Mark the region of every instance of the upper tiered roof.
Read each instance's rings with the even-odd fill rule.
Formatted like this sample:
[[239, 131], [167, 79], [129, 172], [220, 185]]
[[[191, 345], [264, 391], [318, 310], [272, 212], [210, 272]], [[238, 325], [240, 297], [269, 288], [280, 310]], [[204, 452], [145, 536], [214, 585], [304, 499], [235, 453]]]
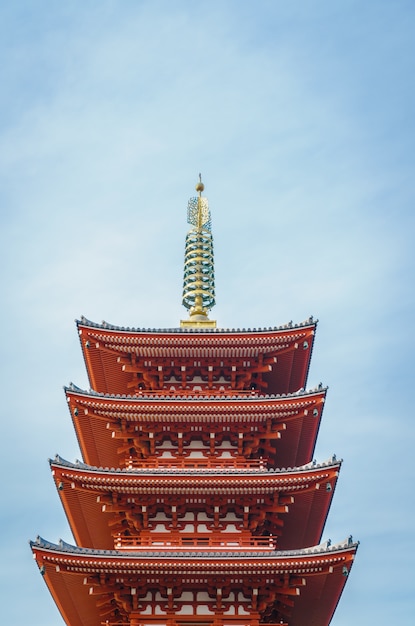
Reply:
[[[183, 519], [191, 511], [200, 511], [207, 515], [206, 540], [215, 532], [214, 515], [215, 506], [221, 507], [223, 517], [230, 509], [239, 516], [238, 532], [249, 531], [262, 534], [265, 528], [274, 535], [279, 535], [276, 544], [279, 550], [309, 546], [319, 543], [336, 484], [341, 462], [333, 458], [323, 463], [276, 471], [247, 468], [186, 469], [165, 467], [159, 469], [148, 467], [127, 471], [100, 469], [78, 462], [73, 464], [58, 457], [50, 462], [55, 483], [75, 538], [79, 545], [110, 549], [114, 547], [114, 531], [138, 534], [145, 527], [152, 524], [160, 507], [171, 512], [172, 501]], [[148, 545], [148, 537], [145, 542], [135, 541], [137, 547]], [[163, 539], [176, 546], [170, 535]], [[156, 533], [154, 541], [161, 541], [162, 535]], [[143, 510], [148, 521], [143, 522]], [[242, 534], [240, 538], [246, 542], [246, 536]], [[195, 544], [201, 543], [195, 537]], [[236, 534], [231, 538], [235, 542]]]
[[322, 387], [293, 394], [261, 396], [254, 393], [234, 395], [205, 396], [201, 394], [164, 396], [156, 395], [115, 396], [84, 391], [72, 385], [65, 392], [84, 461], [90, 465], [108, 467], [126, 466], [132, 450], [143, 450], [151, 437], [153, 446], [170, 436], [173, 445], [178, 445], [178, 437], [201, 437], [210, 438], [210, 432], [215, 433], [216, 441], [226, 437], [242, 447], [241, 453], [258, 459], [262, 455], [272, 466], [287, 467], [303, 465], [311, 461], [322, 414], [326, 392]]
[[291, 393], [306, 387], [307, 377], [316, 327], [316, 322], [310, 319], [300, 324], [291, 324], [271, 329], [247, 329], [182, 328], [161, 330], [128, 329], [104, 323], [96, 324], [82, 318], [77, 323], [83, 353], [91, 386], [95, 391], [113, 394], [134, 394], [140, 391], [168, 394], [195, 390], [204, 393], [232, 393], [254, 389], [261, 394], [274, 394]]

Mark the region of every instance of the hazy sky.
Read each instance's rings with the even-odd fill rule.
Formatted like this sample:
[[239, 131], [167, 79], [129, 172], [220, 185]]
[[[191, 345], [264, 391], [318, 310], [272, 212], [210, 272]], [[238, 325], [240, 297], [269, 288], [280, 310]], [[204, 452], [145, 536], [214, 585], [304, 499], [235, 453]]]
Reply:
[[80, 455], [61, 386], [71, 382], [89, 388], [73, 319], [84, 315], [95, 322], [107, 321], [121, 326], [174, 327], [185, 314], [180, 304], [187, 201], [201, 171], [211, 208], [215, 243], [217, 305], [212, 315], [222, 327], [274, 326], [315, 316], [319, 323], [308, 387], [322, 382], [329, 390], [316, 452], [319, 461], [334, 453], [345, 459], [323, 539], [339, 542], [350, 534], [362, 544], [332, 625], [412, 626], [415, 612], [414, 537], [414, 411], [413, 406], [415, 225], [414, 221], [415, 4], [412, 0], [184, 1], [99, 0], [6, 2], [0, 2], [0, 174], [2, 303], [2, 459], [1, 555], [2, 623], [17, 626], [59, 626], [63, 623], [32, 560], [27, 540], [39, 534], [51, 541], [73, 541], [46, 463], [57, 452], [72, 462]]

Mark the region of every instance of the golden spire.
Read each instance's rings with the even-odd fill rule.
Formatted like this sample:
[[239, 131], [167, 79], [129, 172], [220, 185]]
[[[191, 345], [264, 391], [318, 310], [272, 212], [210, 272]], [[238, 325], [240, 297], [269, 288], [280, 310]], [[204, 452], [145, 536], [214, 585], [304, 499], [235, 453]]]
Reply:
[[182, 303], [189, 311], [189, 319], [181, 321], [181, 327], [216, 327], [216, 322], [209, 320], [207, 313], [215, 304], [213, 240], [211, 229], [211, 217], [207, 198], [201, 196], [205, 186], [199, 173], [199, 181], [195, 186], [198, 196], [189, 199], [187, 221], [192, 227], [186, 235], [183, 292]]

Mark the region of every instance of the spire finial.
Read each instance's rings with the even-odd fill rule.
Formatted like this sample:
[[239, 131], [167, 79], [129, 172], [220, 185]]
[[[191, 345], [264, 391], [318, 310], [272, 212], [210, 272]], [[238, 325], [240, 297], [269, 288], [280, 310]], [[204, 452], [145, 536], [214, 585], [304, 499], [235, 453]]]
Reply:
[[217, 322], [209, 320], [207, 313], [215, 304], [214, 266], [213, 247], [213, 238], [211, 232], [211, 224], [210, 213], [207, 198], [201, 196], [204, 187], [201, 175], [199, 173], [199, 182], [194, 186], [199, 196], [190, 198], [188, 205], [188, 222], [192, 227], [186, 236], [183, 293], [182, 303], [189, 311], [189, 320], [181, 321], [181, 326], [204, 326], [215, 327]]
[[199, 181], [196, 185], [195, 188], [198, 193], [199, 193], [199, 197], [201, 197], [201, 194], [204, 189], [204, 185], [202, 181], [202, 176], [200, 172], [199, 174]]

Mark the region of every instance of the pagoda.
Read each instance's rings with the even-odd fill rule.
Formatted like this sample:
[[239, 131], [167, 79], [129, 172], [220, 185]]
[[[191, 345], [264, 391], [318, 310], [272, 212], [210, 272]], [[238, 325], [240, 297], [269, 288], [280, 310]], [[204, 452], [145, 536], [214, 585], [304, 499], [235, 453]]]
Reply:
[[34, 559], [67, 626], [258, 626], [262, 624], [293, 626], [328, 626], [349, 574], [358, 545], [351, 537], [337, 544], [320, 541], [342, 463], [334, 457], [317, 464], [313, 455], [326, 396], [326, 387], [307, 389], [307, 378], [317, 324], [312, 317], [301, 323], [270, 328], [221, 329], [208, 316], [215, 303], [213, 248], [209, 207], [200, 178], [188, 207], [189, 231], [186, 238], [184, 272], [183, 303], [190, 315], [178, 327], [167, 329], [140, 329], [93, 323], [83, 317], [76, 323], [91, 390], [85, 391], [72, 384], [64, 390], [83, 460], [71, 463], [58, 456], [50, 462], [52, 475], [76, 544], [53, 544], [39, 537], [31, 543]]

